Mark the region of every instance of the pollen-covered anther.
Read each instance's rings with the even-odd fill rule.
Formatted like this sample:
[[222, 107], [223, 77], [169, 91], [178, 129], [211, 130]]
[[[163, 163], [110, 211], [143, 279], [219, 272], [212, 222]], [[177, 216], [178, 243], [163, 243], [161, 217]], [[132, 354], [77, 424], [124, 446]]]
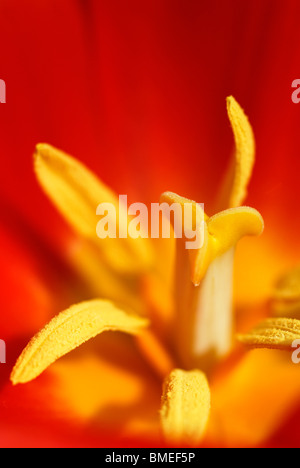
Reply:
[[58, 359], [84, 343], [105, 331], [120, 331], [131, 334], [137, 334], [143, 329], [148, 326], [148, 320], [133, 314], [124, 311], [111, 302], [106, 300], [91, 300], [74, 305], [54, 318], [50, 323], [34, 337], [23, 351], [16, 364], [11, 375], [11, 380], [14, 385], [31, 381], [37, 377], [54, 362]]
[[236, 100], [230, 95], [227, 99], [227, 111], [234, 135], [236, 149], [231, 171], [234, 173], [231, 175], [228, 207], [236, 207], [242, 205], [247, 195], [247, 189], [252, 173], [255, 160], [255, 143], [253, 131], [248, 119], [243, 110]]
[[291, 347], [294, 340], [300, 339], [300, 320], [288, 318], [271, 318], [262, 322], [249, 332], [245, 334], [238, 335], [238, 340], [249, 347], [256, 348], [267, 348], [283, 350], [289, 350]]
[[148, 271], [153, 261], [153, 251], [147, 239], [132, 239], [128, 237], [115, 242], [114, 238], [99, 239], [96, 234], [97, 218], [96, 211], [99, 204], [105, 202], [113, 207], [116, 219], [111, 222], [117, 222], [117, 231], [121, 220], [124, 220], [127, 214], [123, 207], [119, 208], [118, 198], [115, 193], [100, 180], [83, 164], [67, 154], [47, 144], [38, 144], [34, 156], [34, 167], [37, 178], [42, 188], [65, 219], [70, 225], [82, 238], [86, 239], [96, 247], [99, 255], [114, 271], [124, 273], [138, 273], [142, 271]]
[[190, 446], [197, 446], [203, 437], [209, 417], [210, 411], [210, 392], [208, 383], [205, 374], [199, 370], [185, 371], [175, 368], [165, 380], [163, 388], [162, 405], [160, 415], [163, 434], [167, 442], [174, 444], [186, 444]]

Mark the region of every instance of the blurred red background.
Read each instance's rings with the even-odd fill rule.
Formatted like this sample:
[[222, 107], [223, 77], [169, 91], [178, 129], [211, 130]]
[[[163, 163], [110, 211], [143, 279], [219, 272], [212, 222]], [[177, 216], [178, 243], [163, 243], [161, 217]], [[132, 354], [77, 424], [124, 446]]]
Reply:
[[36, 142], [48, 142], [79, 158], [120, 194], [127, 193], [135, 201], [158, 201], [161, 192], [171, 190], [206, 204], [209, 213], [233, 146], [233, 139], [226, 115], [225, 96], [233, 94], [246, 111], [254, 128], [257, 145], [257, 162], [247, 202], [262, 212], [266, 222], [266, 236], [273, 239], [274, 253], [298, 262], [300, 242], [298, 233], [300, 226], [298, 203], [300, 196], [299, 171], [300, 140], [299, 135], [300, 107], [291, 102], [291, 82], [300, 76], [300, 3], [296, 0], [226, 0], [202, 0], [185, 2], [177, 0], [136, 0], [107, 2], [100, 0], [0, 0], [0, 76], [7, 84], [7, 104], [0, 104], [0, 194], [1, 226], [0, 339], [12, 339], [43, 324], [47, 316], [69, 302], [70, 288], [60, 282], [67, 268], [61, 255], [70, 235], [69, 230], [39, 188], [33, 172], [32, 156]]

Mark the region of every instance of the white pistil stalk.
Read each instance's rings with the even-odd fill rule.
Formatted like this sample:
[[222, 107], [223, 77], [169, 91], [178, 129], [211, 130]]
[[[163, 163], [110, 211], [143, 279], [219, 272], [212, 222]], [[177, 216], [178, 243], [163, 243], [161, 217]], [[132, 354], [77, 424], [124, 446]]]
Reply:
[[191, 369], [195, 367], [207, 372], [219, 360], [227, 354], [231, 347], [233, 330], [233, 307], [232, 303], [233, 281], [233, 265], [235, 248], [232, 248], [212, 262], [199, 286], [194, 286], [190, 280], [188, 256], [181, 246], [178, 252], [176, 286], [177, 306], [175, 346], [179, 358], [185, 367]]

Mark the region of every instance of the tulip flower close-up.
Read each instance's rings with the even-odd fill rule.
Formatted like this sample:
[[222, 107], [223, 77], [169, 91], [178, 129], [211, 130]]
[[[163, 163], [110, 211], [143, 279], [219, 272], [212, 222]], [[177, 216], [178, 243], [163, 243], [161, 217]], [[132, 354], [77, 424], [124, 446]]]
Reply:
[[[0, 447], [5, 448], [237, 448], [285, 448], [300, 447], [300, 251], [299, 231], [300, 169], [300, 31], [298, 23], [300, 4], [298, 0], [189, 0], [115, 0], [0, 0], [0, 133], [1, 137], [0, 232]], [[162, 223], [155, 235], [151, 220], [155, 209], [161, 209], [157, 219]], [[192, 248], [192, 234], [202, 242]], [[184, 234], [178, 236], [178, 220]], [[178, 219], [175, 208], [183, 212]]]

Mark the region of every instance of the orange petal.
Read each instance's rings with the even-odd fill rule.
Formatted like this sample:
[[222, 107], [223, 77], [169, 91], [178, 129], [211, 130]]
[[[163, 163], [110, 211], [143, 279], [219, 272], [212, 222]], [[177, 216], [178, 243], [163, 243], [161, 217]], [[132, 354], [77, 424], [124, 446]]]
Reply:
[[111, 434], [115, 437], [124, 438], [134, 437], [141, 438], [156, 438], [156, 444], [159, 436], [159, 422], [158, 411], [160, 404], [161, 383], [149, 369], [137, 351], [133, 341], [125, 336], [104, 336], [96, 347], [89, 344], [73, 353], [72, 357], [63, 359], [55, 363], [48, 373], [56, 380], [55, 393], [56, 398], [60, 399], [67, 412], [78, 420], [81, 425], [89, 424], [101, 433]]
[[246, 446], [258, 446], [266, 440], [279, 428], [281, 424], [294, 408], [299, 400], [300, 386], [300, 376], [299, 367], [292, 362], [289, 354], [278, 351], [262, 350], [255, 350], [248, 353], [231, 373], [212, 383], [212, 411], [211, 422], [209, 426], [209, 440], [217, 445], [233, 447]]

